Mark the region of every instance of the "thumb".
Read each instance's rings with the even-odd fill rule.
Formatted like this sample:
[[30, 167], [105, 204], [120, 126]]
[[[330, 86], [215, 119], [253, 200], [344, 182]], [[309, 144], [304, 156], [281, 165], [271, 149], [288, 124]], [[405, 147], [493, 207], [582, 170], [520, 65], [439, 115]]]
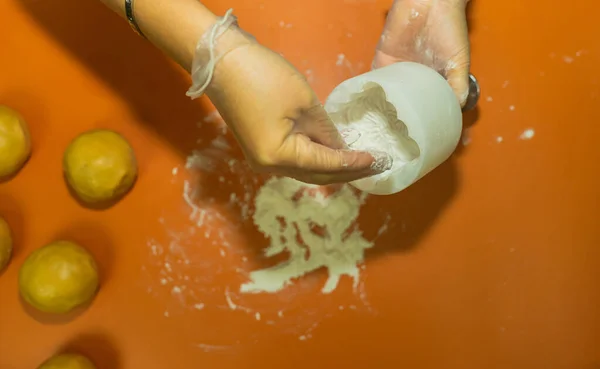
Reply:
[[302, 171], [318, 174], [322, 174], [341, 175], [349, 181], [380, 173], [390, 169], [393, 163], [392, 159], [388, 154], [379, 152], [369, 152], [340, 149], [333, 149], [314, 142], [306, 136], [299, 134], [295, 134], [288, 137], [281, 148], [280, 157], [280, 164], [290, 168], [295, 168]]

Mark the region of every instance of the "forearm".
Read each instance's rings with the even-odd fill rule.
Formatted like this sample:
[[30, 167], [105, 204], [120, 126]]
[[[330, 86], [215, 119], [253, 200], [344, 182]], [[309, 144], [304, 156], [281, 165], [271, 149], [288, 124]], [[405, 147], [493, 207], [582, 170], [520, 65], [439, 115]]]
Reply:
[[[197, 0], [134, 0], [134, 13], [136, 21], [144, 35], [155, 45], [188, 71], [190, 71], [196, 45], [200, 37], [216, 21], [216, 16]], [[106, 5], [125, 19], [125, 0], [100, 0]]]

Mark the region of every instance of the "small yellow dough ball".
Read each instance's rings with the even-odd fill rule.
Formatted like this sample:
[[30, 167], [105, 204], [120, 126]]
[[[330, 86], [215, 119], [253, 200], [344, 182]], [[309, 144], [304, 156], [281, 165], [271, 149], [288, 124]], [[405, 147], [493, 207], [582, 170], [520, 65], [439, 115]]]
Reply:
[[31, 154], [31, 144], [29, 131], [24, 120], [16, 111], [4, 106], [0, 106], [0, 179], [12, 176], [20, 170]]
[[82, 355], [76, 354], [60, 354], [50, 358], [38, 367], [38, 369], [96, 369], [96, 366], [86, 357]]
[[4, 219], [0, 216], [0, 273], [8, 264], [11, 256], [13, 244], [12, 246], [12, 238], [10, 229], [8, 225]]
[[98, 288], [99, 278], [95, 261], [88, 251], [74, 243], [66, 241], [58, 241], [45, 246], [31, 253], [22, 266], [19, 273], [19, 287], [22, 298], [40, 311], [51, 313], [65, 313], [92, 300]]
[[104, 203], [116, 200], [129, 191], [133, 185], [137, 176], [137, 164], [133, 150], [127, 141], [119, 134], [109, 130], [94, 130], [82, 134], [72, 141], [64, 154], [64, 170], [66, 179], [70, 187], [81, 200], [87, 203]]

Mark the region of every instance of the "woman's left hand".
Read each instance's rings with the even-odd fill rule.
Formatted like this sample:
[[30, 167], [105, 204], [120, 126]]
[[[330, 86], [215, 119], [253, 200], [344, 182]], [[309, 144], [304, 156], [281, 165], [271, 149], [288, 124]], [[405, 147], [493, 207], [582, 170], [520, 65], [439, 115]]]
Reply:
[[377, 68], [401, 61], [412, 61], [426, 65], [436, 70], [445, 77], [454, 91], [461, 105], [465, 105], [469, 92], [469, 72], [470, 56], [466, 17], [466, 5], [469, 0], [395, 0], [386, 22], [373, 62], [373, 67]]

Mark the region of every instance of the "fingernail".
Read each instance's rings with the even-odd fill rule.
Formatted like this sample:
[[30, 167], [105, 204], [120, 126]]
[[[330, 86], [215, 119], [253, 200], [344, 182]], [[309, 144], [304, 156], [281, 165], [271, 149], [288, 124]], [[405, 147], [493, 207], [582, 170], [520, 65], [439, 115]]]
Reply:
[[340, 132], [340, 133], [346, 144], [350, 146], [351, 145], [355, 143], [361, 136], [361, 134], [357, 131], [353, 129], [345, 129], [341, 131]]
[[384, 152], [376, 151], [370, 151], [369, 153], [373, 156], [374, 160], [371, 167], [375, 172], [381, 173], [388, 170], [392, 168], [393, 162], [392, 157], [388, 154]]

